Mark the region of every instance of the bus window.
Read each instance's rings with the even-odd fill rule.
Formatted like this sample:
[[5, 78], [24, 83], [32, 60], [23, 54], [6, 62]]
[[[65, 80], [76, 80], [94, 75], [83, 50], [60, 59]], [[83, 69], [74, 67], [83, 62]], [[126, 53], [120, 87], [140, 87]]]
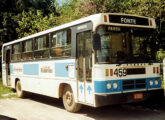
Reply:
[[39, 58], [40, 59], [44, 58], [48, 58], [49, 54], [49, 39], [48, 35], [44, 35], [44, 36], [37, 37], [35, 40], [35, 46], [34, 57], [38, 59]]
[[24, 41], [22, 45], [22, 51], [23, 49], [22, 53], [23, 52], [22, 56], [23, 60], [31, 60], [33, 57], [33, 43], [32, 45], [33, 41], [32, 39], [30, 40]]
[[20, 43], [15, 43], [17, 44], [12, 45], [12, 55], [11, 60], [14, 61], [19, 61], [21, 58], [21, 54]]
[[149, 30], [135, 28], [137, 29], [123, 28], [121, 27], [120, 29], [118, 27], [114, 27], [114, 28], [118, 28], [119, 30], [115, 31], [110, 30], [109, 31], [108, 26], [99, 26], [98, 28], [98, 32], [101, 38], [101, 50], [97, 50], [96, 53], [96, 62], [100, 64], [101, 63], [128, 63], [132, 62], [131, 63], [137, 62], [137, 60], [140, 62], [147, 62], [151, 60], [154, 61], [155, 59], [152, 53], [151, 54], [152, 50], [151, 41], [151, 37], [153, 30], [147, 31]]
[[51, 43], [51, 57], [67, 56], [70, 56], [71, 54], [71, 30], [69, 29], [67, 30], [66, 30], [55, 33], [52, 34]]
[[92, 55], [91, 57], [92, 53], [92, 42], [91, 35], [91, 31], [89, 31], [85, 32], [84, 36], [85, 34], [85, 41], [86, 41], [85, 45], [86, 43], [85, 48], [86, 46], [85, 50], [86, 48], [85, 53], [85, 57], [86, 61], [85, 59], [86, 63], [85, 61], [86, 66], [85, 64], [86, 70], [86, 80], [91, 82], [92, 80], [92, 76], [91, 78], [92, 73], [90, 72], [92, 72], [91, 67], [92, 69]]
[[[92, 53], [92, 46], [91, 31], [87, 31], [79, 33], [77, 35], [77, 50], [78, 66], [78, 80], [80, 81], [84, 81], [84, 77], [82, 76], [85, 76], [86, 80], [86, 81], [91, 82], [92, 78], [91, 76], [92, 74], [92, 55], [91, 57]], [[85, 62], [84, 60], [85, 57]], [[85, 70], [84, 68], [85, 66]]]

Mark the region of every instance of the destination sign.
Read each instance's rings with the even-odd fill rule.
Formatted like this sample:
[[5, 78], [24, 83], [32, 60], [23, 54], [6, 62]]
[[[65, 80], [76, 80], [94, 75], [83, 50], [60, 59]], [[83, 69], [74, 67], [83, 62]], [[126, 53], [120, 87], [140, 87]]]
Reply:
[[109, 22], [112, 23], [127, 24], [134, 25], [138, 25], [149, 26], [149, 22], [147, 18], [142, 18], [134, 16], [126, 16], [122, 15], [124, 16], [120, 15], [109, 15]]

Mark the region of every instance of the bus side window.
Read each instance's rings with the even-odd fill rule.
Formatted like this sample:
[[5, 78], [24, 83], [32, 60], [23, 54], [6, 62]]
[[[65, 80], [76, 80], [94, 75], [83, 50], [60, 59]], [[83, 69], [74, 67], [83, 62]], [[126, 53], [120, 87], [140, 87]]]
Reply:
[[34, 57], [37, 59], [41, 59], [50, 57], [49, 56], [49, 35], [47, 35], [49, 34], [38, 37], [35, 39], [34, 48]]
[[29, 40], [23, 41], [22, 46], [22, 53], [23, 51], [22, 55], [22, 59], [25, 60], [29, 60], [33, 59], [33, 40], [31, 39]]
[[71, 54], [71, 30], [69, 29], [67, 30], [56, 32], [51, 34], [51, 57], [55, 57], [66, 56], [70, 56]]
[[21, 59], [21, 47], [20, 43], [15, 43], [17, 44], [13, 44], [12, 47], [12, 51], [11, 60], [14, 61], [20, 61]]

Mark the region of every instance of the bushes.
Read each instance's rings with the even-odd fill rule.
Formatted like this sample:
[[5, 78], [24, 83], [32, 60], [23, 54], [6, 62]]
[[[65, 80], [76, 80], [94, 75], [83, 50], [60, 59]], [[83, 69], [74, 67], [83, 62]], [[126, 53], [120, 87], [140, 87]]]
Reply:
[[0, 79], [0, 99], [3, 98], [9, 98], [16, 97], [16, 94], [13, 92], [11, 88], [6, 88], [8, 87], [3, 86], [2, 81], [2, 79]]

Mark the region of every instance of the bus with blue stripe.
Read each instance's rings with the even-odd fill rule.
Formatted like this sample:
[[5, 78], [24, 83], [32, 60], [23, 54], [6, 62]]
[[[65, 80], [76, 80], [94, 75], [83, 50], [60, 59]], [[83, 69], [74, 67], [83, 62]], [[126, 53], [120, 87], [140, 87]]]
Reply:
[[146, 17], [126, 14], [106, 13], [102, 13], [93, 15], [62, 25], [16, 40], [3, 44], [2, 49], [2, 65], [3, 85], [16, 89], [17, 95], [20, 97], [25, 97], [30, 92], [57, 98], [62, 98], [65, 109], [71, 112], [76, 112], [80, 109], [82, 104], [97, 107], [113, 104], [126, 103], [141, 101], [148, 99], [161, 91], [160, 67], [160, 63], [157, 62], [155, 58], [155, 49], [151, 46], [154, 42], [152, 35], [156, 28], [155, 19]]

